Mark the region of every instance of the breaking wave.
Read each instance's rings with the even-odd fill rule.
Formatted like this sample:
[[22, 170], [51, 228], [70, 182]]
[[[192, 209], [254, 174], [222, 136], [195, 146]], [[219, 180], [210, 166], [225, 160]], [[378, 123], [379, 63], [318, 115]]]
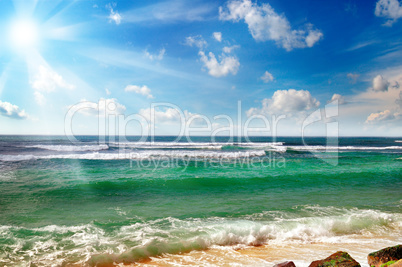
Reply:
[[[58, 226], [54, 225], [38, 228], [28, 228], [9, 226], [0, 226], [0, 236], [9, 241], [3, 244], [4, 248], [2, 257], [5, 264], [14, 264], [24, 258], [35, 264], [65, 264], [66, 259], [71, 258], [75, 264], [87, 264], [92, 266], [109, 263], [121, 263], [128, 264], [164, 254], [174, 254], [206, 249], [213, 246], [254, 246], [266, 244], [275, 244], [334, 243], [349, 243], [376, 242], [376, 237], [383, 238], [388, 235], [401, 236], [402, 232], [402, 215], [398, 213], [387, 213], [373, 210], [346, 209], [331, 207], [307, 206], [301, 206], [290, 212], [269, 211], [238, 218], [227, 218], [215, 217], [203, 219], [199, 218], [187, 219], [182, 220], [177, 218], [169, 217], [146, 222], [141, 220], [136, 223], [132, 223], [109, 230], [105, 230], [101, 225], [94, 223], [75, 226]], [[300, 213], [304, 213], [305, 217], [300, 217]]]
[[65, 154], [43, 155], [0, 155], [0, 161], [19, 161], [43, 159], [71, 159], [94, 160], [120, 160], [131, 159], [136, 160], [149, 159], [157, 157], [168, 158], [182, 158], [203, 159], [207, 158], [216, 159], [222, 158], [233, 159], [247, 157], [261, 157], [266, 155], [265, 150], [254, 150], [226, 152], [206, 151], [202, 151], [172, 150], [168, 151], [164, 150], [146, 150], [144, 151], [112, 153], [98, 153], [100, 152], [77, 154]]
[[95, 151], [108, 150], [109, 146], [105, 144], [100, 144], [102, 145], [41, 145], [25, 146], [28, 148], [37, 148], [47, 150], [65, 152], [78, 152], [91, 151]]
[[316, 146], [288, 146], [287, 148], [292, 150], [307, 151], [335, 151], [339, 150], [343, 151], [354, 150], [358, 151], [365, 150], [402, 150], [402, 146], [397, 146], [377, 147], [356, 146], [326, 146], [318, 145]]

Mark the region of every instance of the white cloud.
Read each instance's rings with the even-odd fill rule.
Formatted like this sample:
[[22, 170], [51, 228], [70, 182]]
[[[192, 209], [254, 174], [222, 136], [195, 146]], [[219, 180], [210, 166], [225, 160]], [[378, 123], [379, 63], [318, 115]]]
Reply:
[[392, 26], [392, 24], [396, 22], [398, 19], [402, 17], [402, 4], [397, 0], [380, 0], [376, 3], [375, 14], [378, 17], [383, 17], [388, 19], [384, 25], [387, 26]]
[[163, 110], [154, 110], [154, 116], [155, 117], [151, 118], [151, 110], [152, 109], [149, 108], [145, 109], [141, 109], [139, 112], [140, 115], [144, 117], [149, 121], [163, 123], [172, 122], [176, 122], [180, 121], [180, 113], [177, 109], [171, 108], [167, 108]]
[[116, 11], [114, 11], [112, 7], [109, 5], [110, 12], [109, 17], [108, 16], [110, 22], [113, 22], [117, 24], [115, 25], [119, 25], [121, 22], [122, 18], [120, 14]]
[[219, 11], [221, 20], [228, 20], [237, 22], [243, 19], [247, 25], [251, 34], [256, 41], [263, 41], [272, 40], [284, 48], [289, 51], [295, 48], [300, 48], [311, 47], [323, 37], [323, 35], [321, 31], [314, 28], [312, 24], [306, 24], [304, 29], [294, 30], [285, 16], [279, 14], [267, 3], [260, 5], [249, 0], [229, 0], [226, 5], [226, 10], [220, 7]]
[[357, 50], [374, 44], [378, 42], [376, 41], [374, 41], [370, 40], [370, 41], [359, 43], [345, 50], [347, 52], [349, 52]]
[[207, 46], [207, 42], [203, 39], [201, 35], [197, 35], [195, 36], [190, 36], [186, 37], [185, 44], [192, 47], [195, 46], [202, 50]]
[[212, 76], [216, 77], [220, 77], [228, 75], [230, 73], [233, 75], [237, 74], [238, 69], [240, 65], [238, 59], [232, 56], [222, 55], [219, 63], [215, 56], [212, 52], [209, 52], [208, 56], [202, 51], [200, 51], [199, 54], [200, 55], [200, 59], [204, 64], [204, 66], [208, 69], [208, 73]]
[[232, 75], [236, 75], [239, 68], [240, 64], [237, 58], [233, 56], [227, 55], [231, 53], [235, 49], [240, 46], [236, 45], [229, 47], [224, 47], [221, 55], [218, 60], [213, 52], [209, 52], [206, 56], [204, 49], [207, 45], [207, 43], [200, 34], [196, 36], [192, 36], [186, 37], [186, 41], [185, 44], [191, 46], [195, 46], [199, 48], [199, 52], [200, 60], [204, 63], [204, 67], [208, 70], [208, 72], [211, 76], [218, 77], [227, 76], [230, 72]]
[[186, 110], [183, 111], [175, 108], [170, 107], [170, 108], [164, 107], [166, 108], [155, 108], [153, 113], [154, 117], [151, 118], [151, 108], [143, 109], [139, 110], [139, 115], [143, 116], [144, 118], [150, 122], [155, 123], [167, 124], [168, 123], [175, 123], [187, 120], [190, 118], [195, 116], [195, 122], [200, 116], [201, 115], [192, 113]]
[[395, 103], [398, 104], [401, 109], [402, 109], [402, 90], [399, 95], [399, 99], [396, 100]]
[[[402, 82], [402, 75], [395, 76], [388, 79], [383, 78], [380, 74], [373, 79], [373, 86], [362, 92], [350, 97], [352, 101], [350, 102], [359, 103], [361, 107], [362, 103], [366, 103], [366, 107], [373, 110], [385, 110], [390, 109], [395, 105], [395, 101], [399, 98], [401, 90], [398, 85]], [[389, 75], [386, 76], [389, 77]]]
[[290, 89], [288, 90], [277, 90], [274, 94], [271, 99], [267, 98], [262, 100], [262, 108], [252, 108], [247, 111], [248, 116], [256, 115], [281, 114], [286, 114], [291, 116], [300, 113], [313, 109], [318, 108], [321, 103], [311, 95], [309, 91], [305, 90], [300, 90]]
[[330, 103], [337, 100], [338, 101], [338, 105], [342, 105], [347, 103], [344, 96], [343, 96], [339, 94], [334, 94], [331, 99], [332, 100], [330, 100], [326, 103]]
[[384, 110], [384, 111], [376, 113], [371, 113], [368, 117], [365, 123], [370, 124], [374, 124], [388, 121], [392, 121], [397, 120], [402, 118], [402, 113], [398, 112], [394, 112], [389, 110]]
[[165, 48], [162, 48], [159, 52], [158, 54], [153, 54], [149, 53], [146, 49], [144, 53], [146, 57], [150, 59], [151, 60], [160, 60], [158, 61], [162, 60], [166, 52]]
[[312, 30], [312, 26], [311, 24], [310, 29], [306, 38], [305, 41], [308, 47], [313, 47], [315, 43], [319, 41], [323, 36], [323, 33], [321, 31], [317, 30]]
[[105, 88], [105, 91], [106, 95], [111, 95], [111, 93], [109, 89], [107, 88]]
[[62, 88], [71, 90], [75, 88], [75, 86], [68, 83], [64, 80], [62, 76], [52, 70], [41, 65], [40, 67], [39, 65], [39, 71], [32, 82], [31, 83], [32, 88], [38, 91], [46, 92], [50, 92], [54, 91], [58, 88]]
[[232, 53], [233, 50], [238, 48], [241, 46], [237, 45], [235, 45], [228, 47], [229, 46], [225, 46], [223, 49], [223, 52], [226, 53]]
[[215, 32], [214, 31], [213, 36], [218, 42], [221, 42], [222, 40], [222, 33], [220, 32]]
[[141, 86], [133, 85], [127, 85], [125, 89], [126, 92], [135, 92], [135, 93], [143, 95], [147, 97], [148, 98], [154, 98], [151, 93], [150, 87], [149, 89], [146, 85]]
[[383, 91], [388, 91], [388, 88], [390, 84], [388, 80], [384, 79], [383, 76], [379, 75], [378, 75], [373, 79], [372, 86], [372, 87], [374, 91], [380, 91], [385, 92]]
[[26, 110], [21, 110], [19, 107], [8, 102], [4, 102], [0, 101], [0, 115], [11, 118], [16, 119], [26, 119], [28, 118], [28, 114], [24, 111]]
[[354, 73], [348, 73], [347, 76], [351, 81], [349, 81], [353, 84], [356, 83], [357, 80], [360, 76], [360, 74]]
[[137, 7], [123, 13], [124, 21], [134, 23], [143, 22], [147, 22], [173, 23], [186, 22], [203, 21], [212, 17], [215, 16], [216, 4], [214, 3], [198, 1], [174, 0], [166, 0], [164, 1], [160, 1], [156, 4], [152, 4], [153, 1], [145, 1], [152, 3], [141, 8]]
[[[402, 75], [400, 71], [383, 70], [382, 72], [387, 79], [380, 75], [375, 76], [373, 80], [373, 85], [366, 90], [355, 95], [349, 96], [350, 101], [347, 106], [344, 106], [340, 112], [342, 112], [345, 120], [349, 120], [355, 123], [365, 123], [365, 129], [369, 130], [371, 134], [387, 135], [396, 132], [400, 131], [400, 121], [402, 117], [401, 113], [402, 109], [399, 105], [399, 102], [402, 92], [398, 85], [402, 82]], [[383, 125], [385, 128], [386, 123], [389, 126], [385, 132], [378, 127], [379, 125]]]
[[261, 78], [261, 80], [262, 80], [266, 83], [273, 81], [274, 79], [273, 75], [267, 71], [265, 71], [265, 72]]
[[46, 100], [43, 94], [37, 91], [35, 91], [34, 94], [35, 99], [38, 104], [42, 106], [46, 103]]
[[118, 102], [117, 99], [113, 98], [109, 99], [100, 98], [98, 103], [86, 101], [87, 100], [82, 100], [81, 102], [82, 106], [81, 107], [78, 111], [80, 113], [89, 116], [99, 116], [103, 117], [109, 115], [117, 115], [122, 114], [126, 111], [126, 107]]

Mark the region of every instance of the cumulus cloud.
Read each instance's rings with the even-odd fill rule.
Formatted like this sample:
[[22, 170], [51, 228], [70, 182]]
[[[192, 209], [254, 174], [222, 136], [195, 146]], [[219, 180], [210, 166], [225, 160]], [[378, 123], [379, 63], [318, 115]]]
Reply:
[[109, 115], [117, 115], [122, 114], [126, 111], [126, 107], [118, 102], [118, 100], [114, 98], [108, 99], [100, 98], [98, 102], [98, 103], [86, 101], [87, 100], [82, 100], [80, 104], [81, 104], [81, 108], [77, 111], [80, 113], [89, 116], [98, 116], [103, 117]]
[[71, 90], [75, 88], [75, 86], [68, 83], [64, 80], [62, 76], [52, 70], [41, 65], [37, 74], [31, 83], [32, 88], [38, 91], [46, 92], [50, 92], [54, 91], [58, 88], [68, 89]]
[[135, 92], [135, 93], [143, 95], [147, 97], [148, 98], [154, 98], [151, 93], [150, 87], [149, 89], [146, 85], [141, 86], [133, 85], [127, 85], [125, 89], [126, 92]]
[[192, 47], [194, 46], [202, 50], [207, 46], [207, 42], [203, 39], [201, 35], [198, 35], [194, 36], [190, 36], [186, 37], [185, 42], [185, 44]]
[[150, 59], [151, 60], [158, 60], [158, 61], [162, 60], [166, 52], [165, 48], [162, 48], [163, 49], [159, 50], [159, 53], [157, 54], [153, 54], [149, 53], [146, 49], [144, 53], [146, 57]]
[[248, 26], [250, 33], [256, 41], [262, 41], [273, 40], [280, 46], [289, 51], [295, 48], [300, 48], [311, 47], [323, 37], [323, 33], [319, 30], [315, 29], [313, 25], [309, 23], [302, 29], [297, 30], [293, 29], [286, 17], [275, 12], [275, 10], [267, 3], [260, 5], [249, 0], [229, 0], [227, 3], [225, 8], [220, 7], [219, 11], [221, 20], [233, 21], [237, 22], [243, 20]]
[[392, 26], [392, 24], [396, 22], [398, 19], [402, 17], [402, 4], [397, 0], [380, 0], [376, 3], [375, 14], [378, 17], [383, 17], [389, 19], [385, 22], [384, 26]]
[[21, 110], [19, 107], [8, 102], [4, 102], [0, 101], [0, 115], [11, 118], [16, 119], [26, 119], [28, 118], [28, 114], [24, 111], [26, 110]]
[[370, 124], [374, 124], [383, 122], [390, 121], [398, 120], [402, 118], [402, 113], [398, 112], [394, 112], [390, 110], [384, 110], [384, 111], [376, 113], [371, 113], [368, 117], [365, 123]]
[[350, 80], [350, 81], [352, 84], [356, 83], [357, 79], [361, 76], [359, 74], [355, 73], [348, 73], [347, 76]]
[[275, 92], [272, 98], [263, 99], [261, 108], [252, 108], [247, 111], [247, 116], [257, 115], [280, 114], [286, 114], [291, 116], [300, 113], [313, 109], [318, 108], [321, 103], [311, 95], [309, 91], [305, 90], [300, 90], [290, 89], [288, 90], [279, 90]]
[[214, 31], [213, 36], [218, 42], [221, 42], [222, 40], [222, 33], [220, 32], [215, 32]]
[[209, 52], [208, 56], [202, 51], [199, 52], [200, 59], [204, 64], [204, 66], [208, 69], [208, 73], [212, 76], [217, 77], [227, 76], [230, 73], [234, 75], [237, 74], [240, 64], [237, 58], [232, 56], [226, 55], [221, 55], [220, 62], [216, 59], [215, 55], [211, 52]]
[[223, 48], [223, 53], [217, 58], [214, 53], [210, 52], [207, 55], [204, 51], [207, 45], [207, 43], [201, 35], [193, 36], [186, 37], [185, 45], [194, 46], [199, 49], [200, 62], [204, 63], [204, 67], [208, 70], [208, 74], [215, 77], [220, 77], [227, 76], [230, 72], [232, 75], [236, 75], [239, 68], [240, 64], [238, 60], [235, 56], [229, 55], [233, 50], [239, 47], [238, 45]]
[[342, 105], [347, 103], [344, 96], [343, 96], [339, 94], [334, 94], [331, 99], [332, 100], [330, 100], [326, 103], [330, 103], [334, 101], [338, 101], [338, 105]]
[[263, 79], [264, 83], [267, 83], [273, 81], [274, 79], [273, 75], [267, 71], [265, 71], [265, 72], [261, 78], [262, 81]]
[[382, 77], [384, 76], [378, 75], [373, 79], [372, 86], [372, 87], [374, 91], [382, 91], [380, 92], [388, 91], [388, 88], [390, 84], [388, 80], [387, 80]]

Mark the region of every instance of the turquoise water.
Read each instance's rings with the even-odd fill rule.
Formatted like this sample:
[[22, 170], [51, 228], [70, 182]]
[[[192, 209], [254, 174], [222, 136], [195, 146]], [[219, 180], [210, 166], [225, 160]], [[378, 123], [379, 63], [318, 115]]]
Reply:
[[213, 246], [256, 245], [282, 243], [348, 242], [366, 236], [386, 238], [391, 236], [400, 240], [402, 236], [402, 144], [398, 138], [342, 138], [338, 147], [325, 150], [325, 138], [309, 138], [307, 146], [296, 138], [255, 138], [252, 144], [229, 142], [223, 138], [214, 143], [205, 138], [197, 137], [194, 144], [183, 141], [171, 144], [171, 137], [159, 137], [155, 143], [137, 142], [135, 138], [126, 142], [100, 142], [94, 137], [81, 137], [78, 143], [71, 144], [68, 139], [61, 137], [0, 137], [0, 265], [24, 265], [31, 263], [40, 266], [75, 263], [89, 265], [108, 262], [130, 263], [166, 253], [174, 254], [206, 249]]

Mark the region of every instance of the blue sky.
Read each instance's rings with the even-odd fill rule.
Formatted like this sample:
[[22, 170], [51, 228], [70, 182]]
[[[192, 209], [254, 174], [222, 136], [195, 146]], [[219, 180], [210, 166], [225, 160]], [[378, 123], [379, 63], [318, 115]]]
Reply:
[[[156, 134], [178, 134], [186, 120], [192, 134], [231, 134], [227, 127], [233, 128], [234, 134], [246, 123], [251, 126], [253, 135], [323, 135], [328, 134], [353, 135], [385, 135], [400, 136], [402, 132], [402, 38], [402, 3], [397, 0], [333, 1], [253, 1], [249, 0], [205, 1], [176, 0], [172, 1], [14, 1], [0, 0], [0, 13], [0, 134], [99, 134], [141, 134], [141, 125]], [[322, 109], [332, 116], [328, 118], [316, 110]]]

